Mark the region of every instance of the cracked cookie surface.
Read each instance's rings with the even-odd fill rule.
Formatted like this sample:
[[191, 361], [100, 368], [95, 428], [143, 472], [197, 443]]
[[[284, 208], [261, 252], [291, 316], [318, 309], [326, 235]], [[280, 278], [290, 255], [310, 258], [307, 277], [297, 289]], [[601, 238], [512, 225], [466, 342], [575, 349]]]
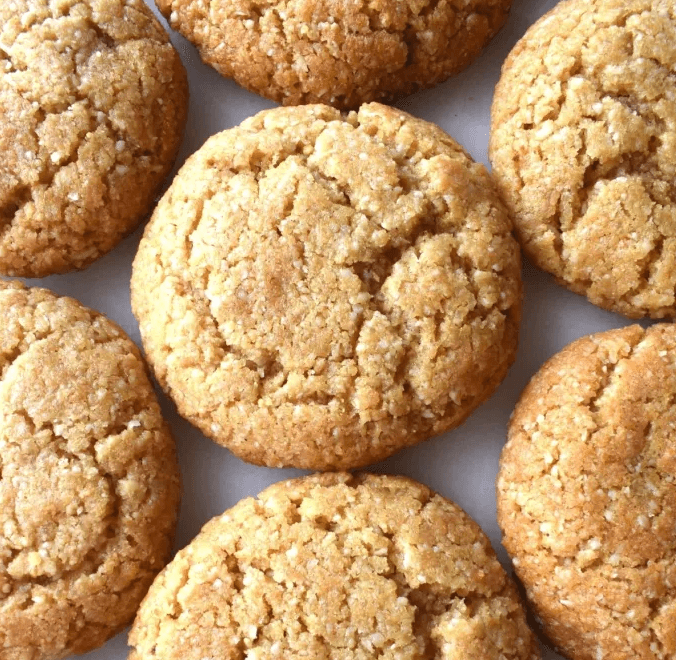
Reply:
[[512, 0], [314, 0], [157, 0], [157, 5], [173, 27], [195, 44], [205, 62], [246, 88], [283, 104], [326, 103], [341, 108], [354, 108], [363, 102], [392, 100], [443, 81], [469, 64], [502, 26], [508, 15]]
[[0, 216], [0, 272], [7, 275], [37, 277], [83, 268], [113, 248], [122, 238], [135, 229], [150, 209], [159, 185], [171, 168], [179, 146], [187, 112], [187, 76], [161, 25], [141, 0], [14, 0], [0, 3]]
[[514, 566], [549, 636], [571, 660], [665, 660], [676, 657], [676, 398], [676, 327], [660, 323], [647, 330], [635, 326], [584, 337], [565, 348], [542, 367], [525, 390], [513, 414], [498, 476], [498, 520], [504, 534], [503, 544], [514, 559]]
[[179, 500], [179, 479], [173, 439], [164, 421], [138, 349], [118, 326], [72, 299], [58, 297], [43, 289], [27, 289], [17, 283], [0, 282], [0, 471], [0, 659], [5, 660], [34, 660], [53, 659], [94, 649], [128, 625], [155, 576], [169, 558]]
[[633, 317], [674, 317], [676, 310], [676, 7], [671, 0], [571, 0], [561, 3], [529, 30], [506, 60], [493, 104], [490, 155], [494, 176], [512, 214], [525, 254], [539, 267], [554, 274], [560, 283], [600, 306]]
[[211, 138], [184, 166], [160, 202], [140, 244], [132, 274], [132, 304], [151, 366], [182, 414], [206, 434], [246, 460], [271, 466], [289, 465], [315, 469], [348, 468], [366, 464], [457, 425], [498, 386], [515, 356], [521, 293], [518, 247], [511, 234], [511, 223], [483, 166], [475, 163], [442, 129], [391, 108], [372, 103], [346, 116], [324, 105], [269, 110]]
[[142, 605], [130, 635], [131, 660], [199, 660], [206, 657], [237, 659], [293, 658], [414, 660], [461, 657], [467, 660], [535, 660], [540, 657], [536, 642], [527, 624], [515, 587], [503, 571], [485, 534], [459, 507], [408, 478], [368, 475], [327, 474], [274, 484], [255, 498], [247, 498], [221, 516], [210, 521], [192, 543], [181, 551], [156, 580]]

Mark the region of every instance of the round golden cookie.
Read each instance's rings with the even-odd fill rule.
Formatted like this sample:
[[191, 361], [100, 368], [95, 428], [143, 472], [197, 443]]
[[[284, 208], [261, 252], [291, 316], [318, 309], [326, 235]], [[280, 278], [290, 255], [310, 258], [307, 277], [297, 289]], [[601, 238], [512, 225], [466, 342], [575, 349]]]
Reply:
[[248, 89], [285, 105], [308, 103], [325, 103], [341, 108], [355, 108], [364, 102], [391, 100], [437, 84], [466, 67], [506, 22], [512, 0], [291, 0], [155, 0], [171, 26], [196, 45], [203, 60], [222, 74]]
[[645, 330], [636, 325], [578, 339], [546, 363], [525, 390], [512, 416], [498, 480], [498, 519], [504, 534], [503, 542], [549, 637], [570, 660], [671, 660], [676, 653], [676, 327], [662, 323]]
[[173, 440], [164, 421], [138, 350], [118, 326], [70, 298], [60, 298], [43, 289], [27, 289], [18, 283], [0, 282], [0, 545], [0, 657], [4, 660], [48, 660], [94, 649], [129, 624], [154, 577], [169, 558], [179, 499], [179, 477]]
[[676, 11], [673, 0], [570, 0], [559, 4], [528, 31], [506, 60], [493, 102], [490, 153], [494, 176], [515, 220], [517, 233], [527, 256], [539, 267], [555, 275], [560, 283], [600, 306], [633, 317], [670, 317], [676, 315]]
[[498, 386], [515, 356], [521, 295], [518, 247], [511, 234], [511, 223], [486, 172], [438, 127], [386, 106], [371, 104], [345, 116], [324, 105], [280, 108], [258, 114], [241, 125], [212, 137], [184, 166], [160, 202], [140, 244], [132, 275], [132, 302], [148, 357], [159, 380], [182, 414], [206, 434], [247, 461], [272, 466], [292, 466], [316, 469], [349, 468], [367, 464], [457, 425]]
[[122, 238], [136, 228], [153, 203], [158, 187], [170, 170], [178, 150], [187, 113], [187, 76], [164, 30], [142, 0], [13, 0], [0, 3], [0, 274], [37, 277], [83, 268], [113, 248]]
[[540, 656], [535, 638], [528, 628], [515, 586], [506, 575], [481, 529], [459, 507], [409, 478], [369, 475], [325, 474], [274, 484], [255, 498], [247, 498], [221, 516], [211, 520], [189, 546], [180, 551], [154, 583], [140, 609], [130, 635], [131, 660], [200, 660], [204, 658], [319, 658], [409, 660], [424, 658], [461, 658], [465, 660], [537, 660]]

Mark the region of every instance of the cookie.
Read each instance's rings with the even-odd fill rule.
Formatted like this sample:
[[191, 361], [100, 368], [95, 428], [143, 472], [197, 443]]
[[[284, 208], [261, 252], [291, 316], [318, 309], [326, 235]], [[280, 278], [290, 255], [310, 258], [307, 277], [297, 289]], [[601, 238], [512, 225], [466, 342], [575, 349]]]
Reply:
[[0, 274], [35, 278], [83, 268], [112, 249], [125, 236], [135, 229], [151, 208], [160, 185], [174, 163], [186, 118], [188, 94], [186, 74], [165, 32], [142, 0], [15, 0], [0, 3], [0, 257]]
[[676, 327], [661, 323], [646, 330], [633, 326], [585, 337], [571, 344], [542, 367], [523, 393], [510, 422], [508, 441], [503, 451], [498, 482], [498, 519], [504, 534], [504, 544], [550, 639], [572, 660], [666, 660], [676, 657], [676, 534]]
[[247, 498], [207, 524], [189, 546], [180, 551], [154, 583], [140, 609], [130, 635], [131, 660], [198, 660], [207, 657], [264, 659], [274, 657], [415, 659], [425, 657], [460, 657], [466, 660], [535, 660], [540, 657], [536, 642], [526, 623], [515, 586], [506, 575], [481, 529], [459, 507], [412, 480], [399, 477], [367, 475], [325, 474], [274, 484], [255, 498]]
[[4, 660], [33, 660], [54, 659], [95, 649], [130, 623], [151, 582], [169, 558], [179, 499], [179, 479], [173, 439], [163, 419], [139, 351], [118, 326], [70, 298], [60, 298], [43, 289], [27, 289], [18, 283], [0, 282], [0, 477], [0, 657]]
[[324, 105], [269, 110], [211, 138], [184, 166], [157, 207], [139, 247], [132, 274], [132, 307], [139, 322], [144, 346], [158, 380], [178, 406], [179, 412], [207, 435], [247, 461], [270, 466], [291, 466], [315, 469], [350, 468], [369, 463], [457, 425], [495, 390], [515, 356], [521, 295], [518, 247], [511, 234], [511, 223], [483, 166], [475, 163], [442, 129], [394, 109], [373, 103], [345, 116]]
[[249, 90], [286, 105], [324, 103], [346, 109], [355, 108], [364, 102], [391, 100], [434, 85], [465, 68], [480, 52], [506, 21], [512, 0], [441, 0], [374, 0], [351, 2], [326, 0], [155, 0], [172, 27], [196, 45], [204, 62]]
[[494, 176], [515, 221], [518, 236], [528, 258], [574, 292], [587, 296], [593, 304], [635, 318], [646, 316], [659, 318], [676, 316], [676, 7], [672, 0], [570, 0], [559, 4], [528, 31], [506, 60], [493, 102], [490, 153]]

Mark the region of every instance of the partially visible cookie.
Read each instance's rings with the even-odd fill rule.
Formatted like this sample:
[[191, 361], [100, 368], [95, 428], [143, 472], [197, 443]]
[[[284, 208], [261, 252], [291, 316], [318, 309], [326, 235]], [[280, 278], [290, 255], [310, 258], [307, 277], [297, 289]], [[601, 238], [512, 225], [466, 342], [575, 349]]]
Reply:
[[398, 477], [368, 475], [328, 474], [274, 484], [255, 498], [248, 498], [207, 524], [189, 546], [181, 550], [152, 586], [139, 611], [130, 635], [131, 660], [200, 660], [204, 658], [320, 658], [410, 660], [421, 658], [461, 658], [465, 660], [536, 660], [540, 657], [536, 640], [528, 628], [515, 586], [503, 571], [485, 534], [460, 508], [416, 482]]
[[336, 0], [156, 0], [159, 8], [174, 28], [195, 44], [205, 62], [246, 88], [283, 104], [322, 103], [349, 109], [370, 101], [387, 101], [439, 83], [469, 64], [505, 23], [512, 0], [360, 0], [347, 2]]
[[132, 275], [132, 303], [148, 358], [159, 380], [186, 418], [245, 460], [270, 466], [293, 466], [324, 470], [365, 465], [460, 424], [500, 384], [515, 356], [521, 301], [519, 253], [508, 216], [484, 167], [473, 162], [458, 144], [436, 126], [384, 105], [370, 104], [347, 116], [325, 105], [268, 110], [212, 138], [188, 160], [160, 202], [140, 244]]
[[676, 311], [676, 5], [672, 0], [569, 0], [558, 5], [529, 30], [506, 60], [493, 102], [490, 153], [495, 178], [515, 220], [518, 235], [527, 256], [541, 268], [554, 274], [561, 284], [587, 297], [595, 304], [631, 317], [674, 317]]
[[672, 660], [676, 652], [676, 326], [663, 324], [644, 330], [637, 325], [585, 337], [573, 343], [546, 363], [526, 388], [513, 414], [498, 479], [498, 519], [504, 533], [504, 544], [550, 639], [572, 660]]
[[49, 660], [94, 649], [125, 627], [131, 620], [152, 581], [169, 557], [179, 501], [179, 479], [173, 439], [162, 416], [139, 351], [118, 326], [72, 299], [58, 297], [43, 289], [27, 289], [17, 283], [0, 282], [0, 541], [0, 657], [4, 660]]
[[135, 229], [150, 209], [159, 186], [172, 167], [180, 143], [187, 112], [188, 89], [185, 71], [163, 28], [142, 0], [11, 0], [0, 4], [0, 274], [39, 277], [85, 267], [114, 247], [128, 233]]

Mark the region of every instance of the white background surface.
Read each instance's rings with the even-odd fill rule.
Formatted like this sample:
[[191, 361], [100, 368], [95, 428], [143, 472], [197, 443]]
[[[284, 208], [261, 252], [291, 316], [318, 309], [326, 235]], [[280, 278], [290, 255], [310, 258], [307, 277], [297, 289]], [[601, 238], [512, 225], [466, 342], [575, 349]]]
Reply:
[[[511, 571], [506, 554], [500, 544], [500, 531], [497, 525], [494, 486], [501, 448], [505, 441], [507, 420], [522, 389], [542, 363], [569, 342], [583, 335], [629, 324], [624, 317], [599, 310], [584, 299], [557, 286], [550, 277], [526, 263], [524, 269], [525, 304], [517, 361], [495, 395], [456, 430], [402, 452], [368, 469], [375, 471], [406, 475], [422, 482], [459, 504], [478, 522], [490, 538], [503, 564]], [[554, 6], [556, 0], [515, 0], [508, 23], [474, 64], [456, 77], [435, 88], [412, 96], [397, 104], [400, 108], [441, 126], [470, 152], [475, 159], [488, 165], [487, 156], [490, 106], [503, 59], [532, 22]], [[177, 441], [184, 486], [176, 548], [183, 547], [194, 537], [205, 522], [247, 496], [254, 495], [271, 483], [303, 473], [297, 470], [267, 469], [248, 465], [210, 441], [178, 416], [172, 403], [160, 395], [161, 403]], [[246, 91], [201, 63], [195, 49], [175, 32], [170, 35], [188, 71], [191, 97], [188, 124], [177, 167], [213, 133], [233, 126], [272, 103]], [[142, 229], [84, 272], [26, 281], [49, 288], [58, 293], [70, 295], [115, 320], [140, 344], [139, 330], [129, 305], [129, 284], [131, 265]], [[127, 656], [126, 631], [99, 650], [86, 655], [87, 660], [120, 660]], [[554, 660], [561, 657], [543, 647], [544, 660]]]

